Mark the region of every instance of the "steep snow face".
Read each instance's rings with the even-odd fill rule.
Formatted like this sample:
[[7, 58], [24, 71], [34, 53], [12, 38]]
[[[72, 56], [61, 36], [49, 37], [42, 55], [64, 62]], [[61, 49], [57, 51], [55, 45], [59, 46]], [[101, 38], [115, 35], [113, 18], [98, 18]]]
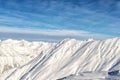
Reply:
[[[78, 41], [74, 39], [66, 39], [60, 42], [51, 48], [48, 52], [44, 52], [40, 54], [35, 58], [28, 63], [14, 70], [13, 70], [9, 72], [11, 73], [2, 75], [1, 80], [54, 80], [68, 76], [72, 74], [78, 75], [83, 72], [107, 72], [110, 70], [119, 70], [120, 54], [120, 39], [118, 38], [113, 38], [115, 39], [110, 39], [99, 41], [90, 40], [84, 41]], [[105, 79], [106, 75], [102, 75], [102, 79], [104, 77]], [[101, 74], [100, 75], [101, 77]]]
[[40, 42], [30, 42], [22, 40], [20, 41], [14, 40], [8, 39], [10, 40], [0, 41], [0, 76], [2, 72], [3, 73], [8, 70], [22, 65], [26, 63], [37, 56], [42, 52], [44, 53], [48, 51], [54, 44], [50, 43]]
[[[81, 73], [78, 75], [73, 74], [59, 79], [57, 80], [107, 80], [107, 78], [104, 77], [109, 75], [107, 75], [107, 72], [84, 72], [82, 73]], [[113, 79], [108, 79], [110, 80], [115, 80]]]

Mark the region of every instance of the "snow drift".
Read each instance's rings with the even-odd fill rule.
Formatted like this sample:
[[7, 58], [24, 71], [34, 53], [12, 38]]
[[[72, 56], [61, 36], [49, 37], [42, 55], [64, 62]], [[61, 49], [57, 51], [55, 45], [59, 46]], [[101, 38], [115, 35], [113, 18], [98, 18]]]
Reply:
[[[114, 38], [112, 39], [103, 40], [99, 41], [93, 40], [80, 41], [73, 39], [66, 39], [58, 43], [53, 46], [53, 44], [49, 44], [49, 48], [48, 45], [48, 43], [45, 49], [44, 48], [40, 50], [41, 51], [40, 53], [38, 49], [34, 51], [36, 52], [37, 50], [40, 54], [32, 60], [25, 64], [15, 69], [11, 70], [10, 69], [8, 74], [8, 72], [3, 73], [0, 79], [1, 80], [57, 80], [55, 79], [62, 80], [82, 80], [86, 79], [88, 80], [90, 79], [95, 80], [93, 79], [107, 80], [111, 78], [111, 80], [115, 78], [116, 77], [120, 79], [119, 77], [120, 63], [120, 38]], [[119, 72], [114, 75], [111, 74], [114, 74], [116, 70]], [[31, 49], [28, 49], [29, 52], [31, 52]], [[20, 55], [23, 52], [19, 52]], [[34, 52], [30, 53], [33, 55], [33, 53], [35, 54]], [[9, 60], [7, 63], [9, 64]], [[19, 51], [19, 49], [16, 50]], [[18, 48], [20, 47], [15, 47]], [[17, 61], [16, 59], [15, 61]]]

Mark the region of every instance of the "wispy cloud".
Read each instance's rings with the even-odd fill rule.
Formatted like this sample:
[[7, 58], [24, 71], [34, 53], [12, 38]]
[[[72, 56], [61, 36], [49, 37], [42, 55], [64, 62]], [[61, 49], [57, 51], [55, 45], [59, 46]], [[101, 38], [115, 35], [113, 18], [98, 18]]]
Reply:
[[[90, 32], [99, 33], [110, 34], [119, 36], [120, 32], [118, 29], [120, 24], [120, 20], [119, 18], [115, 18], [107, 15], [96, 13], [96, 12], [85, 9], [81, 9], [81, 12], [74, 11], [72, 12], [70, 11], [64, 12], [58, 15], [47, 15], [35, 13], [22, 12], [18, 12], [14, 11], [12, 12], [16, 15], [12, 15], [8, 13], [10, 12], [6, 12], [6, 14], [0, 15], [0, 25], [3, 26], [13, 27], [26, 28], [31, 29], [29, 28], [40, 29], [55, 29], [60, 30], [58, 29], [78, 30], [82, 30]], [[56, 14], [58, 14], [57, 12]], [[114, 31], [113, 29], [114, 27]]]
[[[5, 39], [9, 38], [18, 39], [35, 40], [40, 41], [40, 40], [49, 41], [53, 41], [53, 42], [55, 41], [59, 41], [65, 38], [73, 38], [81, 40], [84, 40], [89, 38], [98, 39], [102, 39], [111, 38], [114, 36], [100, 34], [92, 33], [80, 30], [79, 31], [75, 30], [30, 30], [26, 29], [25, 31], [25, 29], [23, 30], [12, 28], [5, 28], [6, 27], [2, 28], [2, 30], [0, 30], [0, 35], [1, 39]], [[4, 28], [4, 31], [3, 30]]]
[[[13, 36], [12, 32], [13, 33], [16, 33], [16, 35], [21, 34], [35, 34], [39, 37], [43, 35], [46, 36], [45, 40], [48, 37], [55, 38], [55, 37], [59, 39], [68, 37], [80, 39], [85, 39], [89, 38], [102, 39], [114, 36], [120, 36], [120, 28], [119, 30], [120, 20], [119, 15], [115, 16], [114, 14], [118, 14], [119, 12], [119, 3], [115, 2], [114, 1], [114, 0], [89, 0], [68, 0], [70, 1], [62, 0], [36, 0], [30, 1], [32, 0], [26, 0], [2, 1], [0, 0], [0, 32], [5, 34], [6, 33], [11, 33], [11, 39]], [[10, 34], [8, 37], [10, 38]], [[22, 37], [20, 38], [24, 38], [26, 37]], [[36, 31], [31, 31], [34, 30]], [[23, 35], [18, 35], [21, 36]], [[59, 36], [60, 38], [57, 37]]]

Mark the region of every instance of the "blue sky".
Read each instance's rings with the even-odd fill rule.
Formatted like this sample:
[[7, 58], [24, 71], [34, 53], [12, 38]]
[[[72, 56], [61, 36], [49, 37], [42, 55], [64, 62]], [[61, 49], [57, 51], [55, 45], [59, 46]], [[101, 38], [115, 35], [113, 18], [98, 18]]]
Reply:
[[120, 37], [120, 0], [0, 0], [0, 38], [3, 39], [11, 38], [16, 39], [36, 40], [51, 41], [57, 41], [66, 38], [86, 39], [90, 38], [99, 39], [104, 39], [114, 37]]

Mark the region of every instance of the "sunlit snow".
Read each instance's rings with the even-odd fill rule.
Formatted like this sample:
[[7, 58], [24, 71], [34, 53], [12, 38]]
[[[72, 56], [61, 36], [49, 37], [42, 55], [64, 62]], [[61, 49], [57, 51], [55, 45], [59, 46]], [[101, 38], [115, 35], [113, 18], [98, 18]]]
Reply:
[[[83, 41], [81, 41], [73, 39], [66, 39], [61, 41], [57, 43], [36, 42], [30, 42], [22, 40], [22, 41], [11, 40], [1, 41], [0, 44], [0, 57], [1, 64], [0, 62], [1, 75], [0, 80], [119, 80], [120, 78], [119, 69], [120, 71], [120, 38], [112, 38], [114, 39], [100, 40], [95, 40], [91, 39]], [[6, 68], [7, 65], [7, 70]]]

